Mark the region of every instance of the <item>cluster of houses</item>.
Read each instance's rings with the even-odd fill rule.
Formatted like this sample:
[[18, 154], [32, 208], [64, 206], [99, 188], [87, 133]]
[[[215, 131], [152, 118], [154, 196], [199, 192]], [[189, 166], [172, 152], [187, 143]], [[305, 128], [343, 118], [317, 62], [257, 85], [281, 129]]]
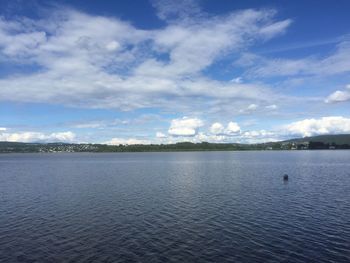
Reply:
[[309, 148], [309, 144], [311, 144], [307, 141], [303, 142], [287, 142], [275, 143], [274, 145], [266, 147], [265, 149], [268, 150], [308, 150]]
[[332, 143], [314, 142], [313, 141], [309, 142], [310, 141], [290, 142], [287, 141], [285, 142], [276, 143], [265, 148], [267, 150], [307, 150], [324, 149], [328, 149], [332, 150], [337, 149], [349, 149], [350, 145], [346, 144], [337, 145], [336, 143]]
[[94, 151], [98, 150], [98, 147], [90, 144], [56, 144], [54, 145], [49, 145], [51, 146], [46, 145], [42, 147], [39, 147], [39, 152], [52, 152], [50, 153], [59, 152], [87, 152]]

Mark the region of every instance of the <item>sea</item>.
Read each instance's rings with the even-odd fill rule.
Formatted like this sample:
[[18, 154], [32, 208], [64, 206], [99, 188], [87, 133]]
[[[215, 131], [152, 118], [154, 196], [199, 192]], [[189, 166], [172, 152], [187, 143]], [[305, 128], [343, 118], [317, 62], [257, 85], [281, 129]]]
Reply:
[[[0, 154], [0, 262], [313, 262], [350, 262], [350, 150], [326, 150], [322, 151], [266, 151], [123, 153], [52, 153]], [[284, 174], [288, 174], [289, 181], [283, 180]]]

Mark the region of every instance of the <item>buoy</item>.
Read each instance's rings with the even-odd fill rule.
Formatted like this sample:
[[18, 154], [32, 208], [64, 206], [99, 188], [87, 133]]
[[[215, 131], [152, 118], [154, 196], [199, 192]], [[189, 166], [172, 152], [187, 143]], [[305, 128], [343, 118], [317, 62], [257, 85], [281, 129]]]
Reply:
[[283, 179], [284, 181], [288, 181], [288, 175], [286, 174], [284, 174]]

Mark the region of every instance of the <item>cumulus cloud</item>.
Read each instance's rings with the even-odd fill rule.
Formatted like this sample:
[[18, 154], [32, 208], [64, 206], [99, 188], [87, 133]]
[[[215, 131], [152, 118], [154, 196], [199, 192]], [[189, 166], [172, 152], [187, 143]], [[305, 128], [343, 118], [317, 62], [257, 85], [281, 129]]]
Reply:
[[332, 116], [328, 117], [324, 117], [317, 119], [307, 119], [291, 123], [272, 130], [242, 130], [237, 123], [231, 122], [228, 124], [226, 128], [219, 122], [213, 123], [209, 129], [210, 135], [203, 132], [199, 133], [194, 136], [193, 141], [198, 142], [202, 141], [215, 142], [227, 142], [250, 143], [257, 143], [277, 141], [293, 137], [301, 136], [305, 137], [326, 134], [339, 134], [350, 133], [350, 118], [338, 116]]
[[226, 135], [220, 134], [208, 134], [203, 132], [199, 132], [193, 139], [192, 142], [200, 143], [201, 142], [219, 143], [224, 143], [228, 141], [228, 137]]
[[327, 134], [350, 133], [350, 118], [347, 118], [339, 116], [333, 116], [329, 117], [323, 117], [319, 119], [307, 119], [300, 121], [294, 122], [283, 127], [283, 128], [287, 133], [295, 135], [308, 136]]
[[7, 129], [8, 128], [2, 127], [0, 127], [0, 131], [6, 131]]
[[62, 132], [47, 134], [39, 132], [20, 132], [10, 133], [6, 132], [0, 133], [0, 141], [22, 142], [74, 142], [76, 138], [76, 135], [72, 132], [68, 131], [66, 132]]
[[[195, 107], [204, 109], [207, 103], [219, 101], [223, 104], [229, 98], [231, 103], [242, 100], [271, 100], [272, 92], [262, 85], [219, 81], [205, 77], [203, 71], [228, 54], [237, 53], [261, 39], [276, 36], [285, 30], [289, 25], [288, 21], [278, 21], [274, 19], [275, 14], [274, 10], [245, 10], [221, 16], [209, 16], [205, 19], [192, 15], [188, 16], [176, 15], [180, 18], [169, 22], [168, 18], [174, 8], [162, 5], [158, 14], [164, 18], [167, 24], [162, 28], [155, 30], [146, 30], [137, 28], [129, 23], [116, 18], [91, 15], [66, 8], [54, 12], [50, 12], [50, 16], [33, 19], [17, 17], [12, 20], [0, 18], [0, 53], [4, 62], [25, 64], [30, 70], [23, 73], [18, 73], [0, 78], [0, 101], [10, 98], [14, 101], [51, 103], [82, 107], [103, 108], [113, 108], [127, 110], [149, 107], [193, 109]], [[180, 4], [176, 4], [178, 15], [184, 10]], [[192, 104], [193, 95], [198, 98], [198, 103]], [[188, 7], [186, 0], [183, 5]]]
[[172, 120], [171, 123], [168, 133], [173, 136], [195, 136], [197, 133], [199, 127], [203, 126], [203, 121], [197, 118], [193, 118], [183, 117], [184, 118], [176, 119]]
[[230, 136], [234, 135], [238, 135], [241, 131], [240, 126], [235, 122], [230, 122], [228, 123], [226, 129], [221, 123], [217, 122], [212, 124], [209, 130], [211, 134], [218, 135]]
[[338, 90], [328, 96], [325, 101], [327, 103], [333, 103], [349, 101], [350, 99], [350, 84], [348, 84], [343, 91]]
[[227, 135], [234, 135], [238, 134], [241, 130], [239, 126], [236, 122], [229, 122], [227, 126], [226, 131], [225, 131]]
[[168, 143], [174, 143], [184, 141], [189, 141], [195, 143], [205, 142], [216, 143], [260, 143], [281, 140], [281, 136], [277, 133], [271, 131], [261, 130], [252, 130], [250, 131], [242, 131], [237, 133], [233, 136], [229, 134], [217, 134], [202, 132], [198, 132], [195, 136], [189, 137], [175, 137], [169, 138]]
[[[291, 123], [274, 130], [248, 130], [242, 131], [237, 123], [230, 122], [225, 130], [221, 123], [214, 123], [209, 130], [211, 134], [199, 133], [192, 140], [198, 142], [202, 141], [217, 142], [227, 142], [250, 143], [258, 143], [276, 141], [293, 137], [301, 136], [305, 137], [326, 134], [339, 134], [350, 133], [350, 118], [338, 116], [331, 116], [329, 117], [324, 117], [317, 119], [307, 119]], [[232, 131], [231, 135], [228, 131], [231, 125]]]
[[223, 134], [225, 129], [223, 125], [221, 123], [217, 122], [215, 123], [213, 123], [210, 128], [210, 132], [213, 134], [217, 135], [219, 134]]
[[[317, 119], [307, 119], [291, 123], [272, 130], [244, 130], [242, 131], [237, 123], [230, 122], [225, 130], [221, 123], [214, 123], [209, 130], [212, 135], [208, 135], [204, 133], [196, 137], [197, 140], [204, 139], [213, 142], [232, 142], [255, 143], [274, 141], [285, 139], [298, 136], [310, 136], [326, 134], [339, 134], [350, 133], [350, 118], [339, 116], [332, 116], [328, 117], [324, 117]], [[232, 135], [236, 135], [233, 138]], [[229, 132], [231, 129], [232, 133]]]

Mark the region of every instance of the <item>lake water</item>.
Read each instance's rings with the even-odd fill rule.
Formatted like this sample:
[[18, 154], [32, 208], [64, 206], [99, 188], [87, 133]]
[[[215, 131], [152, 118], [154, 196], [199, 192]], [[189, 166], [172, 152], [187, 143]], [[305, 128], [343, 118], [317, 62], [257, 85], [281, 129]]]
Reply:
[[[0, 154], [0, 262], [350, 262], [350, 151], [303, 151], [265, 152], [197, 152], [175, 153], [121, 153], [95, 154], [91, 153], [53, 154]], [[289, 173], [289, 181], [285, 183], [282, 178], [284, 173]]]

